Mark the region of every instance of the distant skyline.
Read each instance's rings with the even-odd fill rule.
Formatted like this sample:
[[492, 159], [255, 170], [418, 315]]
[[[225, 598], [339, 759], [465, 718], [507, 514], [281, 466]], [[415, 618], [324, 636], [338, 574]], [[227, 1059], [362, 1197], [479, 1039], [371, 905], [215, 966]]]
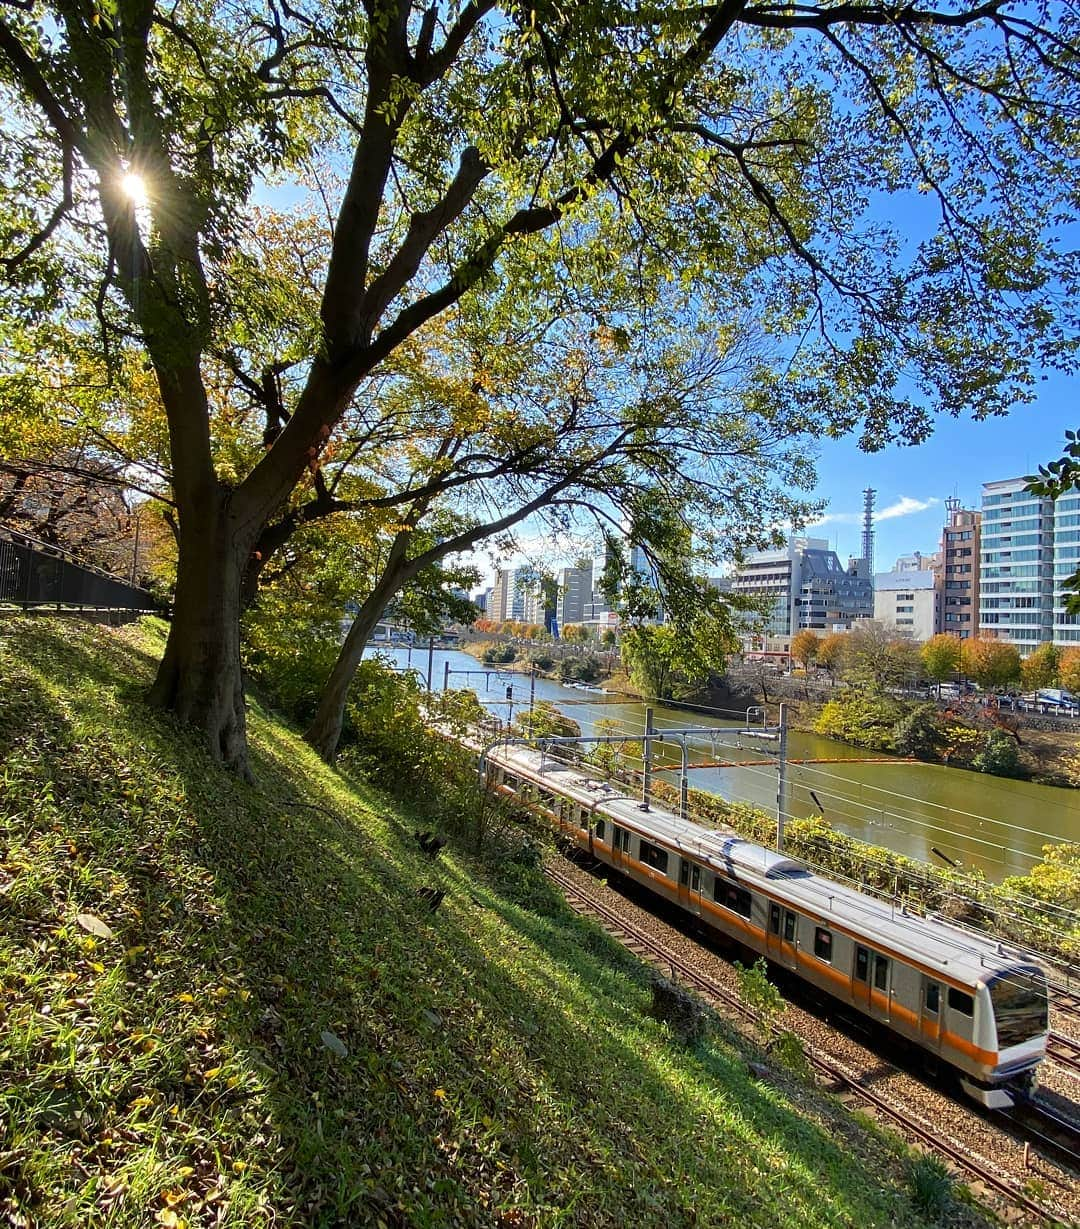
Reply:
[[[1007, 415], [976, 422], [969, 418], [938, 418], [934, 434], [923, 444], [906, 447], [891, 445], [873, 455], [859, 451], [854, 437], [817, 443], [818, 482], [814, 497], [829, 501], [822, 519], [805, 527], [805, 534], [826, 539], [843, 561], [861, 552], [862, 490], [869, 485], [876, 490], [874, 569], [878, 572], [890, 570], [898, 557], [920, 551], [929, 555], [938, 549], [945, 514], [944, 499], [955, 495], [965, 507], [980, 508], [982, 483], [1030, 474], [1041, 464], [1061, 454], [1066, 429], [1080, 429], [1080, 379], [1050, 375], [1040, 386], [1038, 400]], [[569, 547], [561, 557], [555, 548], [542, 544], [526, 531], [521, 536], [523, 551], [504, 562], [503, 567], [543, 561], [555, 569], [568, 565], [581, 551], [579, 543]], [[486, 575], [479, 588], [491, 586], [495, 570], [484, 551], [477, 551], [472, 560]]]

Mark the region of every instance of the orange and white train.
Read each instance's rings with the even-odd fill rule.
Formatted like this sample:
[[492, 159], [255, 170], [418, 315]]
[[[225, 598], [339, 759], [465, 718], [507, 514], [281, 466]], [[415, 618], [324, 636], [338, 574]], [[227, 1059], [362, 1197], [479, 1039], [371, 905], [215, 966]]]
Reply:
[[686, 821], [653, 805], [645, 812], [637, 800], [529, 747], [510, 745], [491, 750], [486, 757], [488, 782], [498, 791], [526, 802], [593, 856], [690, 913], [709, 926], [876, 1021], [958, 1071], [966, 1093], [989, 1107], [1006, 1107], [1031, 1088], [1038, 1065], [1044, 1059], [1049, 1029], [1046, 972], [1036, 963], [990, 939], [974, 935], [934, 916], [910, 913], [820, 875], [798, 861], [733, 835]]

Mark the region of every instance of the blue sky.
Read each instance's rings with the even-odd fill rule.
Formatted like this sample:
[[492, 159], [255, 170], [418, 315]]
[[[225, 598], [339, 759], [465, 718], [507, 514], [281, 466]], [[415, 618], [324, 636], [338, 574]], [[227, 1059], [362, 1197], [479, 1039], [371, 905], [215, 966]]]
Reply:
[[[1080, 377], [1049, 376], [1039, 387], [1039, 399], [1003, 417], [976, 422], [969, 419], [939, 418], [933, 437], [915, 447], [889, 447], [877, 454], [861, 453], [852, 438], [820, 444], [818, 497], [829, 500], [826, 523], [807, 531], [828, 539], [844, 560], [860, 550], [862, 489], [869, 485], [877, 489], [876, 512], [892, 514], [876, 521], [875, 570], [889, 570], [897, 556], [919, 550], [930, 554], [937, 548], [944, 517], [943, 499], [956, 494], [967, 507], [980, 507], [981, 483], [1032, 473], [1039, 464], [1060, 455], [1066, 429], [1080, 428]], [[904, 512], [905, 502], [923, 507]]]

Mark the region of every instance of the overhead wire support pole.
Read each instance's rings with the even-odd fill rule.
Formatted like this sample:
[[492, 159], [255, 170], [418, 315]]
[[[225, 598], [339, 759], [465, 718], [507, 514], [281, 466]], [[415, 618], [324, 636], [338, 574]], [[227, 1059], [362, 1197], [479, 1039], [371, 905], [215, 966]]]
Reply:
[[777, 766], [777, 821], [776, 844], [777, 852], [783, 852], [785, 818], [787, 810], [787, 794], [788, 790], [787, 773], [787, 751], [788, 731], [785, 706], [782, 702], [779, 707], [779, 718]]
[[645, 726], [643, 740], [643, 788], [640, 809], [645, 812], [649, 812], [650, 804], [652, 765], [653, 707], [647, 706], [645, 712]]

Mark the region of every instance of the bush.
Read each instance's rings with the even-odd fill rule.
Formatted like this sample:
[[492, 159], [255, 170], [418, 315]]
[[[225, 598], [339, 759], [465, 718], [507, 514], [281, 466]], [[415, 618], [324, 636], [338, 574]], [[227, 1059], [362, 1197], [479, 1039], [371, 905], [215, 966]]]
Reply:
[[892, 752], [895, 748], [893, 730], [904, 714], [904, 706], [890, 697], [847, 689], [841, 696], [825, 704], [814, 727], [816, 733], [841, 740], [856, 746]]
[[513, 644], [493, 644], [484, 649], [482, 656], [483, 662], [487, 664], [504, 664], [514, 662], [517, 657], [517, 651]]
[[912, 1201], [918, 1211], [929, 1218], [940, 1219], [950, 1210], [953, 1202], [953, 1187], [951, 1175], [943, 1161], [937, 1156], [926, 1154], [918, 1157], [910, 1164], [909, 1179]]
[[559, 677], [566, 682], [578, 681], [585, 682], [593, 682], [600, 677], [600, 661], [591, 655], [564, 658], [560, 663], [559, 670]]
[[934, 755], [942, 739], [936, 706], [932, 704], [921, 704], [914, 707], [910, 712], [894, 725], [891, 736], [897, 754], [928, 758]]
[[550, 670], [554, 663], [554, 659], [548, 652], [535, 653], [531, 658], [531, 664], [540, 670]]
[[1003, 730], [996, 729], [987, 733], [982, 748], [973, 758], [971, 766], [980, 772], [1007, 777], [1016, 777], [1019, 773], [1019, 753], [1015, 740]]

